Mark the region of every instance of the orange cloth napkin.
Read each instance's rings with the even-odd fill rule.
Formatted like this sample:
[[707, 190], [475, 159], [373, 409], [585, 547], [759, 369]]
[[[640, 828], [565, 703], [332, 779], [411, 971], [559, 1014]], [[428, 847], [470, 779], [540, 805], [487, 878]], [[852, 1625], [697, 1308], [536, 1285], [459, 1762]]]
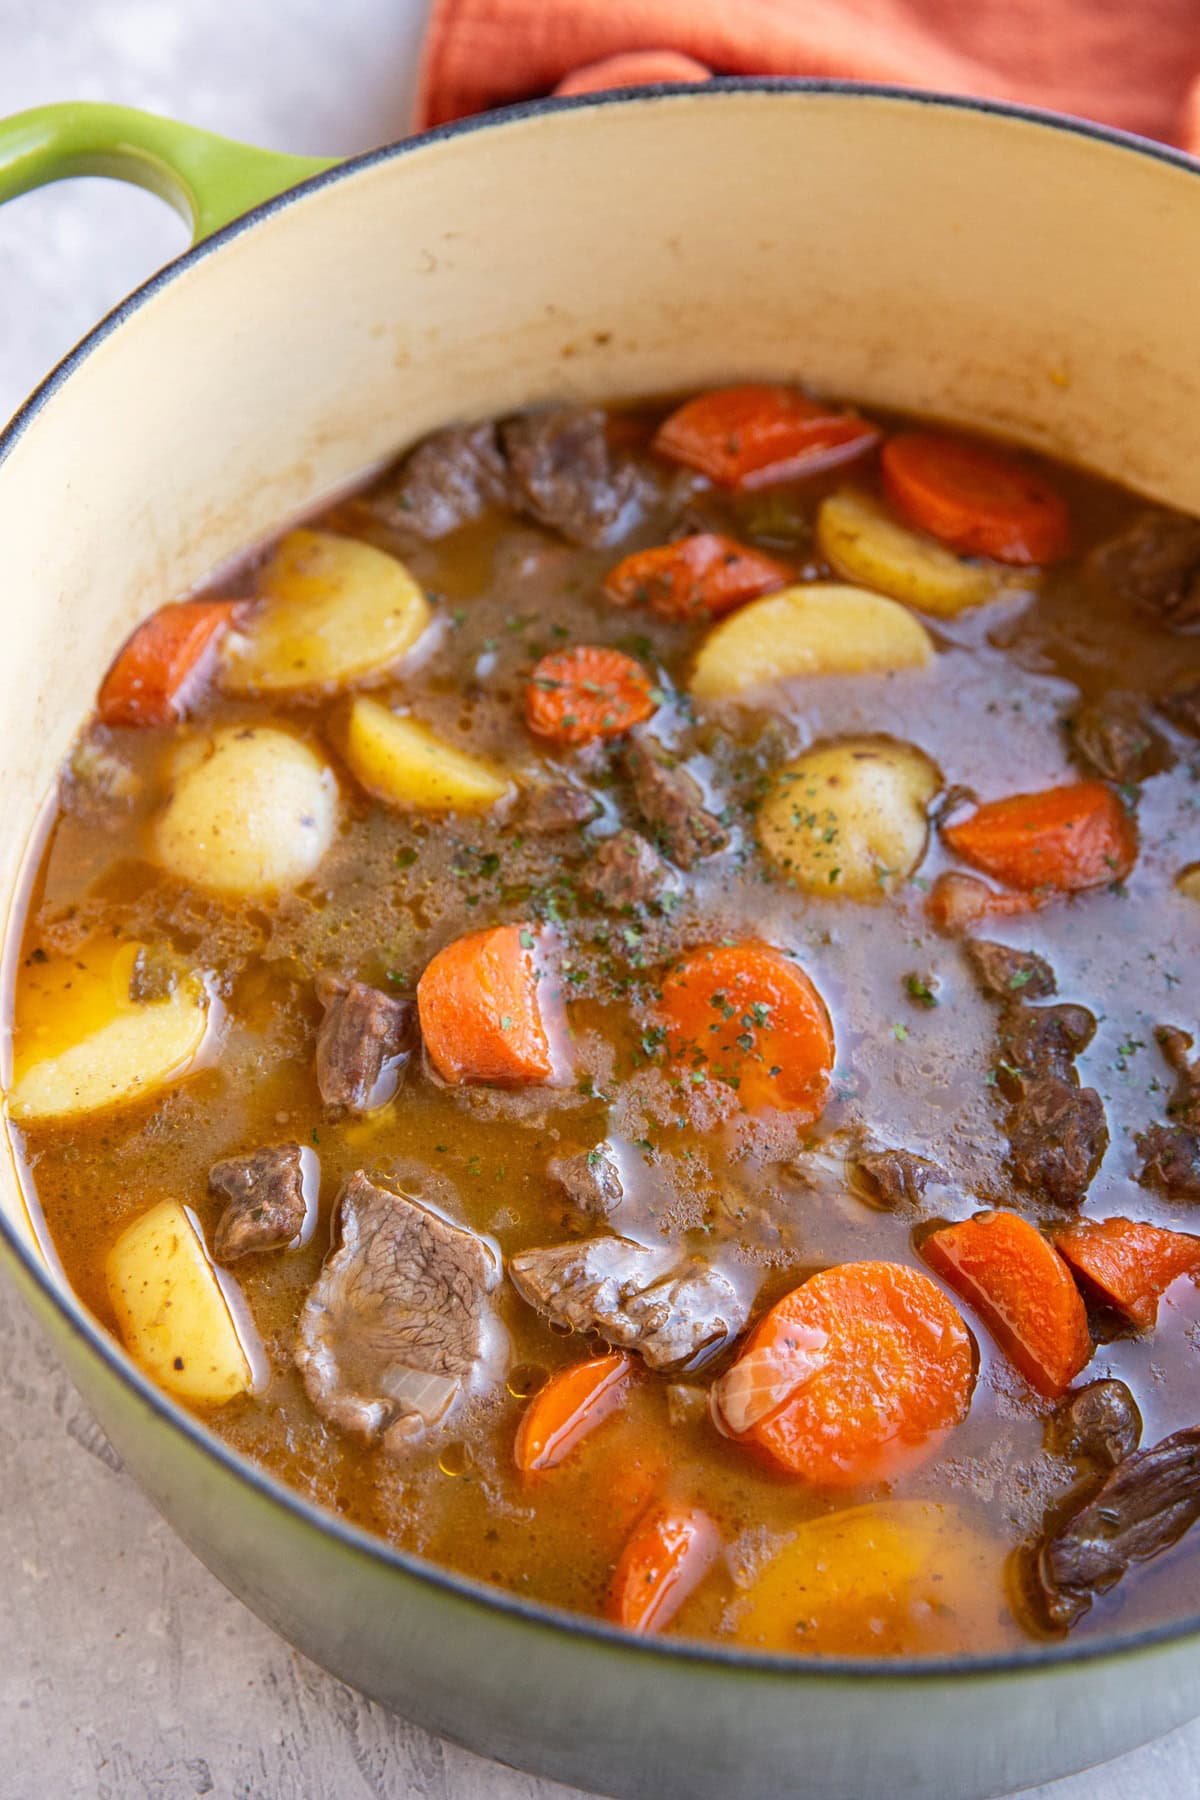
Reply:
[[893, 83], [1036, 105], [1108, 123], [1200, 153], [1200, 0], [434, 0], [422, 58], [415, 123], [422, 128], [552, 91], [567, 93], [659, 81], [703, 80], [711, 75], [807, 75]]

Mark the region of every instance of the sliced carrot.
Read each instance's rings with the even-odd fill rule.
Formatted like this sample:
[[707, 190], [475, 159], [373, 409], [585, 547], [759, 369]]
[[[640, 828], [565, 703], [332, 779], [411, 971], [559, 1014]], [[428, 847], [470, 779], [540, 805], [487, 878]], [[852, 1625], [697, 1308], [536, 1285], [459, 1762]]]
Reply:
[[549, 1080], [553, 1072], [551, 1051], [539, 1001], [534, 932], [525, 927], [510, 925], [487, 929], [453, 941], [437, 953], [425, 969], [417, 985], [418, 1016], [425, 1046], [439, 1076], [454, 1085], [472, 1081], [520, 1084]]
[[102, 682], [97, 703], [98, 716], [103, 724], [134, 726], [167, 724], [181, 715], [185, 690], [219, 631], [228, 624], [237, 602], [198, 600], [166, 604], [138, 627], [120, 651]]
[[1015, 795], [987, 803], [966, 819], [943, 827], [942, 838], [958, 855], [992, 876], [1020, 890], [1076, 891], [1124, 879], [1136, 858], [1136, 838], [1131, 820], [1117, 793], [1100, 781], [1083, 781], [1037, 792]]
[[817, 1118], [825, 1106], [835, 1055], [833, 1027], [824, 1001], [804, 971], [774, 947], [752, 942], [697, 949], [670, 971], [663, 984], [661, 1006], [667, 1023], [666, 1050], [672, 1061], [685, 1066], [686, 1079], [698, 1087], [711, 1079], [733, 1090], [745, 1111], [771, 1106], [795, 1113], [802, 1122]]
[[774, 558], [719, 533], [698, 533], [626, 556], [606, 577], [605, 590], [610, 599], [621, 605], [646, 605], [665, 618], [682, 621], [719, 617], [742, 604], [787, 586], [793, 579], [792, 571]]
[[955, 934], [972, 928], [986, 918], [1017, 915], [1037, 910], [1049, 897], [1047, 893], [1034, 894], [998, 892], [977, 878], [948, 870], [937, 877], [925, 902], [925, 911], [932, 924], [939, 930], [949, 934]]
[[927, 1457], [967, 1414], [974, 1382], [974, 1351], [968, 1328], [949, 1298], [922, 1271], [891, 1262], [865, 1261], [834, 1266], [815, 1275], [780, 1301], [759, 1323], [741, 1356], [713, 1387], [713, 1415], [730, 1436], [757, 1445], [787, 1469], [813, 1483], [838, 1487], [890, 1479]]
[[1097, 1221], [1082, 1221], [1056, 1234], [1053, 1242], [1061, 1255], [1139, 1328], [1148, 1329], [1155, 1325], [1159, 1299], [1178, 1277], [1200, 1273], [1200, 1238], [1120, 1217]]
[[533, 1396], [522, 1417], [514, 1445], [515, 1465], [526, 1474], [549, 1469], [561, 1463], [581, 1440], [624, 1404], [635, 1370], [633, 1359], [625, 1353], [617, 1352], [570, 1366], [553, 1378]]
[[745, 384], [706, 392], [677, 408], [660, 426], [652, 446], [661, 454], [697, 470], [724, 487], [748, 489], [812, 474], [862, 454], [879, 440], [879, 428], [859, 416], [813, 399], [795, 387], [769, 384]]
[[651, 716], [656, 706], [651, 678], [638, 661], [608, 647], [580, 646], [543, 656], [534, 669], [526, 690], [526, 720], [531, 733], [560, 745], [580, 745], [596, 739], [617, 736]]
[[891, 502], [906, 519], [961, 552], [1019, 565], [1050, 564], [1066, 556], [1070, 543], [1070, 518], [1063, 498], [1041, 475], [1013, 456], [982, 445], [930, 432], [907, 432], [890, 439], [881, 454], [885, 490]]
[[921, 1251], [934, 1270], [981, 1315], [998, 1344], [1029, 1384], [1046, 1397], [1059, 1397], [1092, 1356], [1085, 1306], [1064, 1261], [1041, 1233], [1020, 1216], [996, 1210], [938, 1230], [925, 1239]]
[[618, 1560], [606, 1607], [610, 1620], [640, 1635], [659, 1631], [666, 1627], [716, 1562], [720, 1547], [720, 1535], [712, 1519], [701, 1508], [666, 1505], [654, 1508], [639, 1523]]

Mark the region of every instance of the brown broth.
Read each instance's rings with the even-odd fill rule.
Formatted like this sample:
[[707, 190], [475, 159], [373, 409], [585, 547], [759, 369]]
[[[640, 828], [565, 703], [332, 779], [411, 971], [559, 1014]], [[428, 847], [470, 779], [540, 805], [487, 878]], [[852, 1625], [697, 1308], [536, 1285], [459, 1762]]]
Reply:
[[[226, 1012], [219, 1052], [204, 1068], [140, 1105], [20, 1131], [30, 1190], [75, 1291], [112, 1328], [103, 1261], [118, 1232], [159, 1199], [184, 1199], [210, 1234], [221, 1207], [206, 1191], [210, 1164], [241, 1149], [290, 1137], [319, 1150], [322, 1218], [307, 1248], [241, 1261], [235, 1272], [271, 1362], [267, 1389], [207, 1417], [225, 1441], [320, 1504], [405, 1548], [533, 1599], [599, 1612], [621, 1542], [650, 1491], [698, 1497], [720, 1525], [728, 1556], [671, 1623], [672, 1633], [732, 1640], [753, 1575], [802, 1522], [882, 1495], [810, 1489], [717, 1435], [703, 1410], [672, 1424], [665, 1379], [641, 1378], [626, 1409], [552, 1474], [522, 1479], [512, 1463], [512, 1439], [531, 1380], [579, 1358], [581, 1345], [554, 1333], [504, 1284], [496, 1297], [517, 1377], [460, 1405], [448, 1427], [400, 1463], [323, 1425], [290, 1362], [297, 1314], [327, 1248], [329, 1211], [342, 1180], [360, 1166], [400, 1178], [433, 1170], [449, 1210], [510, 1252], [566, 1235], [564, 1200], [544, 1171], [549, 1158], [608, 1138], [620, 1146], [627, 1193], [615, 1225], [646, 1242], [668, 1240], [711, 1257], [761, 1310], [818, 1267], [869, 1256], [919, 1264], [911, 1215], [873, 1210], [835, 1181], [812, 1190], [787, 1165], [808, 1143], [841, 1143], [859, 1129], [944, 1163], [958, 1193], [936, 1216], [961, 1218], [996, 1203], [1048, 1224], [1062, 1216], [1014, 1192], [1004, 1166], [1003, 1106], [992, 1080], [997, 1012], [978, 992], [958, 943], [931, 931], [921, 907], [928, 882], [951, 861], [933, 833], [919, 880], [880, 906], [802, 900], [763, 865], [750, 822], [763, 771], [778, 755], [773, 716], [796, 744], [865, 729], [917, 742], [951, 782], [994, 796], [1051, 785], [1076, 775], [1058, 720], [1073, 701], [1119, 688], [1152, 697], [1196, 663], [1195, 644], [1099, 597], [1080, 559], [1135, 511], [1131, 496], [1069, 469], [1051, 470], [1072, 507], [1078, 555], [1032, 590], [930, 626], [941, 653], [924, 671], [799, 683], [696, 709], [708, 771], [732, 800], [736, 854], [696, 868], [669, 916], [614, 916], [578, 895], [583, 836], [526, 840], [484, 818], [426, 822], [393, 814], [342, 778], [341, 832], [313, 882], [276, 900], [231, 904], [181, 886], [153, 865], [148, 833], [177, 743], [220, 723], [276, 721], [328, 751], [329, 699], [282, 705], [204, 695], [181, 726], [112, 731], [112, 743], [142, 781], [134, 805], [84, 817], [58, 811], [23, 920], [22, 960], [108, 935], [170, 945], [212, 975]], [[618, 644], [655, 666], [664, 685], [681, 688], [699, 630], [607, 604], [599, 582], [621, 553], [656, 538], [649, 528], [602, 552], [578, 550], [498, 513], [430, 546], [386, 530], [368, 500], [344, 500], [316, 523], [398, 553], [437, 601], [441, 638], [418, 672], [382, 684], [381, 699], [418, 699], [422, 719], [522, 775], [549, 763], [522, 728], [522, 685], [537, 655], [571, 641]], [[1161, 1116], [1169, 1076], [1153, 1041], [1158, 1023], [1195, 1027], [1200, 970], [1200, 913], [1173, 890], [1174, 872], [1200, 854], [1200, 750], [1180, 736], [1175, 766], [1141, 785], [1139, 862], [1127, 882], [983, 930], [1050, 958], [1062, 998], [1087, 1004], [1100, 1024], [1078, 1072], [1103, 1095], [1112, 1143], [1086, 1206], [1189, 1230], [1188, 1214], [1135, 1185], [1134, 1133]], [[361, 1122], [327, 1118], [313, 1077], [314, 973], [325, 966], [408, 991], [430, 956], [454, 937], [488, 924], [535, 918], [554, 925], [575, 1080], [558, 1090], [449, 1089], [414, 1067], [395, 1102]], [[795, 1639], [796, 1650], [874, 1653], [1002, 1649], [1034, 1628], [1012, 1596], [1014, 1561], [1077, 1475], [1042, 1448], [1047, 1403], [1034, 1397], [968, 1312], [982, 1361], [970, 1418], [893, 1495], [957, 1506], [987, 1551], [940, 1604], [895, 1617], [885, 1607]], [[831, 1008], [839, 1046], [833, 1098], [815, 1129], [684, 1103], [666, 1074], [638, 1053], [663, 964], [683, 946], [747, 935], [794, 950]], [[1154, 1334], [1121, 1334], [1108, 1316], [1087, 1378], [1113, 1371], [1131, 1384], [1146, 1419], [1145, 1443], [1195, 1419], [1200, 1294], [1185, 1280], [1167, 1296]], [[710, 518], [817, 575], [827, 574], [811, 546], [814, 505], [839, 479], [827, 476], [744, 499], [702, 497]], [[1183, 1545], [1128, 1579], [1078, 1627], [1088, 1634], [1169, 1617], [1195, 1576], [1200, 1545]], [[611, 817], [626, 801], [610, 760], [578, 754], [563, 759], [594, 781]], [[905, 986], [913, 972], [935, 988], [936, 1006], [917, 1004]], [[625, 429], [643, 436], [655, 410], [632, 410]]]

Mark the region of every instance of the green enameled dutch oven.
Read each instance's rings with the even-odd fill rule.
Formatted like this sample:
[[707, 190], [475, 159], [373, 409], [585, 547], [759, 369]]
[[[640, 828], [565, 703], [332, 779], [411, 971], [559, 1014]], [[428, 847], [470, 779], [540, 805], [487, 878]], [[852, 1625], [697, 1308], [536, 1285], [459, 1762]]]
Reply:
[[[493, 413], [548, 397], [621, 395], [793, 372], [835, 392], [1000, 431], [1200, 513], [1200, 167], [1172, 151], [1058, 118], [895, 91], [810, 83], [722, 82], [519, 107], [340, 164], [264, 154], [158, 119], [107, 106], [55, 106], [0, 123], [0, 198], [66, 175], [106, 173], [154, 187], [190, 215], [198, 243], [108, 317], [50, 377], [0, 437], [0, 534], [5, 640], [0, 666], [0, 904], [17, 900], [55, 768], [92, 699], [96, 675], [136, 619], [400, 446], [450, 417]], [[944, 1662], [820, 1662], [634, 1640], [427, 1566], [317, 1510], [238, 1458], [146, 1381], [70, 1293], [27, 1215], [15, 1153], [0, 1175], [4, 1261], [124, 1462], [190, 1546], [260, 1616], [336, 1675], [413, 1720], [496, 1758], [612, 1795], [682, 1800], [794, 1795], [821, 1800], [957, 1800], [1003, 1793], [1110, 1757], [1200, 1712], [1198, 1597], [1180, 1593], [1180, 1619], [1139, 1636]]]

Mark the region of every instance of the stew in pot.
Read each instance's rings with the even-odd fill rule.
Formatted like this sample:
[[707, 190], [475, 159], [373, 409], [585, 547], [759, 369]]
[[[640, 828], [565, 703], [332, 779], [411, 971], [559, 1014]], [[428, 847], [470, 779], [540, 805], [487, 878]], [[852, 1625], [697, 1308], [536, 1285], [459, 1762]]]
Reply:
[[1200, 1564], [1186, 1534], [1200, 1513], [1200, 1055], [1200, 526], [1073, 470], [913, 421], [869, 417], [790, 385], [750, 384], [656, 404], [554, 407], [436, 432], [370, 485], [269, 545], [210, 593], [165, 603], [120, 649], [68, 759], [20, 930], [8, 1109], [39, 1226], [78, 1294], [152, 1377], [234, 1447], [318, 1503], [403, 1548], [530, 1598], [650, 1631], [807, 1654], [941, 1654], [1166, 1617]]

